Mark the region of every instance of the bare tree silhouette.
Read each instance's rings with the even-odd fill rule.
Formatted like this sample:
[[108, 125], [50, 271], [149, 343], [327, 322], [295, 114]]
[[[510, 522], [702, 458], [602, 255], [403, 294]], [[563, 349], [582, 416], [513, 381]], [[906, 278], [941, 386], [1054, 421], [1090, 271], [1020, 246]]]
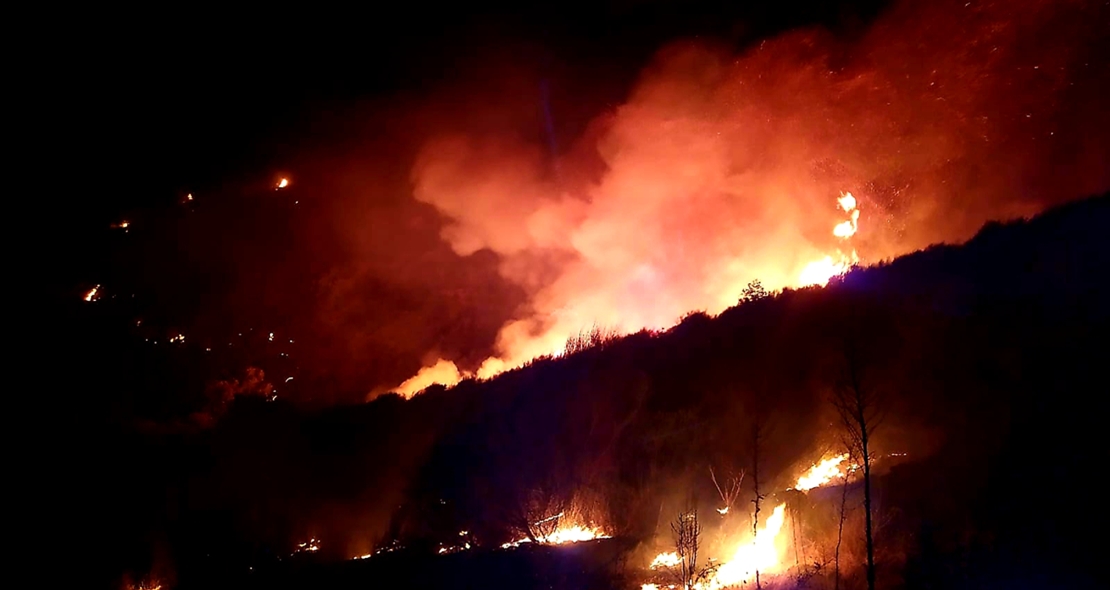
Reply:
[[883, 397], [879, 390], [865, 386], [862, 365], [858, 348], [852, 339], [845, 341], [843, 367], [837, 384], [833, 389], [831, 401], [841, 420], [850, 451], [855, 454], [862, 469], [863, 475], [868, 590], [875, 590], [874, 528], [872, 508], [871, 471], [873, 459], [872, 438], [883, 417]]

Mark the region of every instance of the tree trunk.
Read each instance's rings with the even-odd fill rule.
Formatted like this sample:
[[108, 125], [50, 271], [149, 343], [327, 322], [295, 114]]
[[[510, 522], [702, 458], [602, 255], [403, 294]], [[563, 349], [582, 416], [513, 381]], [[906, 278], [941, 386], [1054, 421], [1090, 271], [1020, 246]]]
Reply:
[[[761, 449], [760, 448], [763, 424], [760, 417], [758, 418], [753, 426], [753, 485], [755, 496], [754, 502], [755, 506], [753, 521], [753, 543], [757, 541], [759, 516], [761, 509], [761, 504], [762, 496], [760, 490], [759, 467]], [[759, 570], [756, 566], [755, 573], [756, 589], [761, 590], [761, 583]]]
[[834, 552], [834, 590], [839, 590], [840, 576], [840, 551], [842, 542], [844, 525], [846, 517], [846, 503], [848, 488], [848, 474], [846, 473], [844, 479], [840, 509], [837, 541]]
[[[861, 439], [862, 455], [864, 471], [864, 496], [865, 518], [867, 565], [867, 578], [868, 590], [875, 590], [875, 572], [872, 505], [870, 478], [870, 460], [868, 444], [868, 435], [866, 425], [861, 430], [862, 434]], [[861, 425], [866, 424], [861, 413]]]

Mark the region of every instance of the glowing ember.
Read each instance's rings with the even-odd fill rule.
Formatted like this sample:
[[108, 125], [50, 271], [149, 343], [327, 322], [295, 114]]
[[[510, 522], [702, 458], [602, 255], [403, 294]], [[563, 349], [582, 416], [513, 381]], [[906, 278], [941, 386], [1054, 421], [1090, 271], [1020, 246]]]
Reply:
[[190, 193], [186, 195], [185, 200], [188, 201], [193, 201], [194, 199], [193, 195]]
[[839, 466], [848, 458], [848, 454], [843, 454], [836, 457], [824, 460], [813, 466], [803, 475], [798, 479], [794, 489], [805, 491], [824, 485], [835, 478], [845, 476], [845, 472]]
[[297, 548], [294, 550], [293, 555], [305, 552], [315, 552], [319, 550], [321, 541], [319, 539], [313, 538], [307, 541], [297, 544]]
[[110, 226], [114, 229], [122, 229], [126, 232], [130, 226], [130, 222], [127, 220], [123, 220]]
[[275, 189], [283, 189], [288, 187], [290, 183], [290, 181], [286, 178], [281, 178], [277, 184]]
[[100, 299], [100, 293], [101, 285], [97, 285], [92, 288], [88, 290], [84, 296], [84, 301], [91, 302]]
[[169, 342], [174, 343], [183, 343], [185, 340], [185, 336], [179, 333], [169, 339]]
[[731, 560], [721, 566], [718, 570], [711, 585], [715, 587], [726, 587], [743, 583], [753, 578], [757, 570], [761, 575], [777, 573], [781, 567], [776, 541], [782, 529], [785, 519], [785, 504], [781, 504], [775, 508], [762, 529], [757, 532], [753, 542], [744, 544], [739, 547]]

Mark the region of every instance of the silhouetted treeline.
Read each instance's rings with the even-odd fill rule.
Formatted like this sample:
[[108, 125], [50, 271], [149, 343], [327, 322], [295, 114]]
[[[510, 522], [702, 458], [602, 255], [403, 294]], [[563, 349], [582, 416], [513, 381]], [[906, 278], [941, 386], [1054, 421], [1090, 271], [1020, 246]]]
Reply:
[[[904, 458], [876, 463], [876, 557], [880, 587], [935, 588], [1007, 587], [1019, 582], [1071, 588], [1096, 580], [1104, 523], [1099, 477], [1106, 458], [1103, 430], [1110, 247], [1110, 195], [1059, 207], [1031, 220], [991, 224], [962, 246], [940, 246], [851, 273], [824, 289], [812, 288], [756, 297], [713, 318], [695, 312], [666, 333], [640, 333], [556, 359], [542, 359], [488, 382], [467, 381], [449, 390], [436, 386], [409, 401], [388, 394], [364, 405], [311, 411], [258, 398], [236, 399], [212, 429], [153, 435], [117, 427], [115, 438], [95, 444], [96, 466], [73, 474], [73, 484], [90, 490], [95, 534], [81, 542], [94, 543], [102, 580], [125, 571], [164, 567], [184, 588], [245, 581], [247, 567], [274, 568], [305, 538], [322, 539], [318, 561], [345, 560], [398, 541], [414, 552], [456, 543], [462, 530], [487, 548], [519, 537], [518, 523], [536, 509], [537, 494], [599, 522], [631, 546], [667, 534], [674, 507], [692, 497], [709, 507], [716, 493], [707, 472], [744, 469], [750, 455], [752, 422], [757, 416], [771, 424], [760, 450], [760, 487], [786, 491], [801, 470], [838, 445], [839, 428], [828, 400], [849, 345], [855, 351], [866, 386], [883, 394], [886, 416], [874, 439], [876, 453]], [[818, 504], [829, 491], [820, 489], [803, 501]]]

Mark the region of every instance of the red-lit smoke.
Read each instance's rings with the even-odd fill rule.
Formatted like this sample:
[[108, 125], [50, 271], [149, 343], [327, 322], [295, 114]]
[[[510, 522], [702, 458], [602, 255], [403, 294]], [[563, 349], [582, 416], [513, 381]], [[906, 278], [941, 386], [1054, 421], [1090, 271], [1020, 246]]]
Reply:
[[[626, 332], [670, 326], [688, 310], [718, 312], [735, 303], [744, 285], [756, 278], [772, 289], [796, 285], [802, 267], [839, 247], [831, 229], [842, 220], [836, 197], [848, 190], [859, 200], [860, 220], [853, 244], [864, 262], [892, 257], [937, 242], [967, 239], [986, 220], [1032, 214], [1051, 204], [1105, 190], [1110, 184], [1110, 127], [1103, 105], [1107, 66], [1095, 58], [1106, 53], [1107, 11], [1102, 2], [987, 2], [942, 1], [897, 3], [856, 39], [818, 30], [793, 31], [738, 53], [706, 42], [677, 42], [659, 51], [624, 103], [595, 118], [572, 148], [556, 156], [544, 145], [503, 132], [435, 135], [421, 146], [411, 171], [415, 199], [433, 206], [447, 220], [440, 236], [463, 258], [488, 249], [497, 255], [500, 276], [527, 292], [527, 301], [500, 330], [493, 355], [476, 373], [482, 377], [561, 349], [567, 337], [594, 323]], [[458, 379], [452, 359], [431, 359], [436, 367], [401, 387], [411, 393], [430, 383]]]

